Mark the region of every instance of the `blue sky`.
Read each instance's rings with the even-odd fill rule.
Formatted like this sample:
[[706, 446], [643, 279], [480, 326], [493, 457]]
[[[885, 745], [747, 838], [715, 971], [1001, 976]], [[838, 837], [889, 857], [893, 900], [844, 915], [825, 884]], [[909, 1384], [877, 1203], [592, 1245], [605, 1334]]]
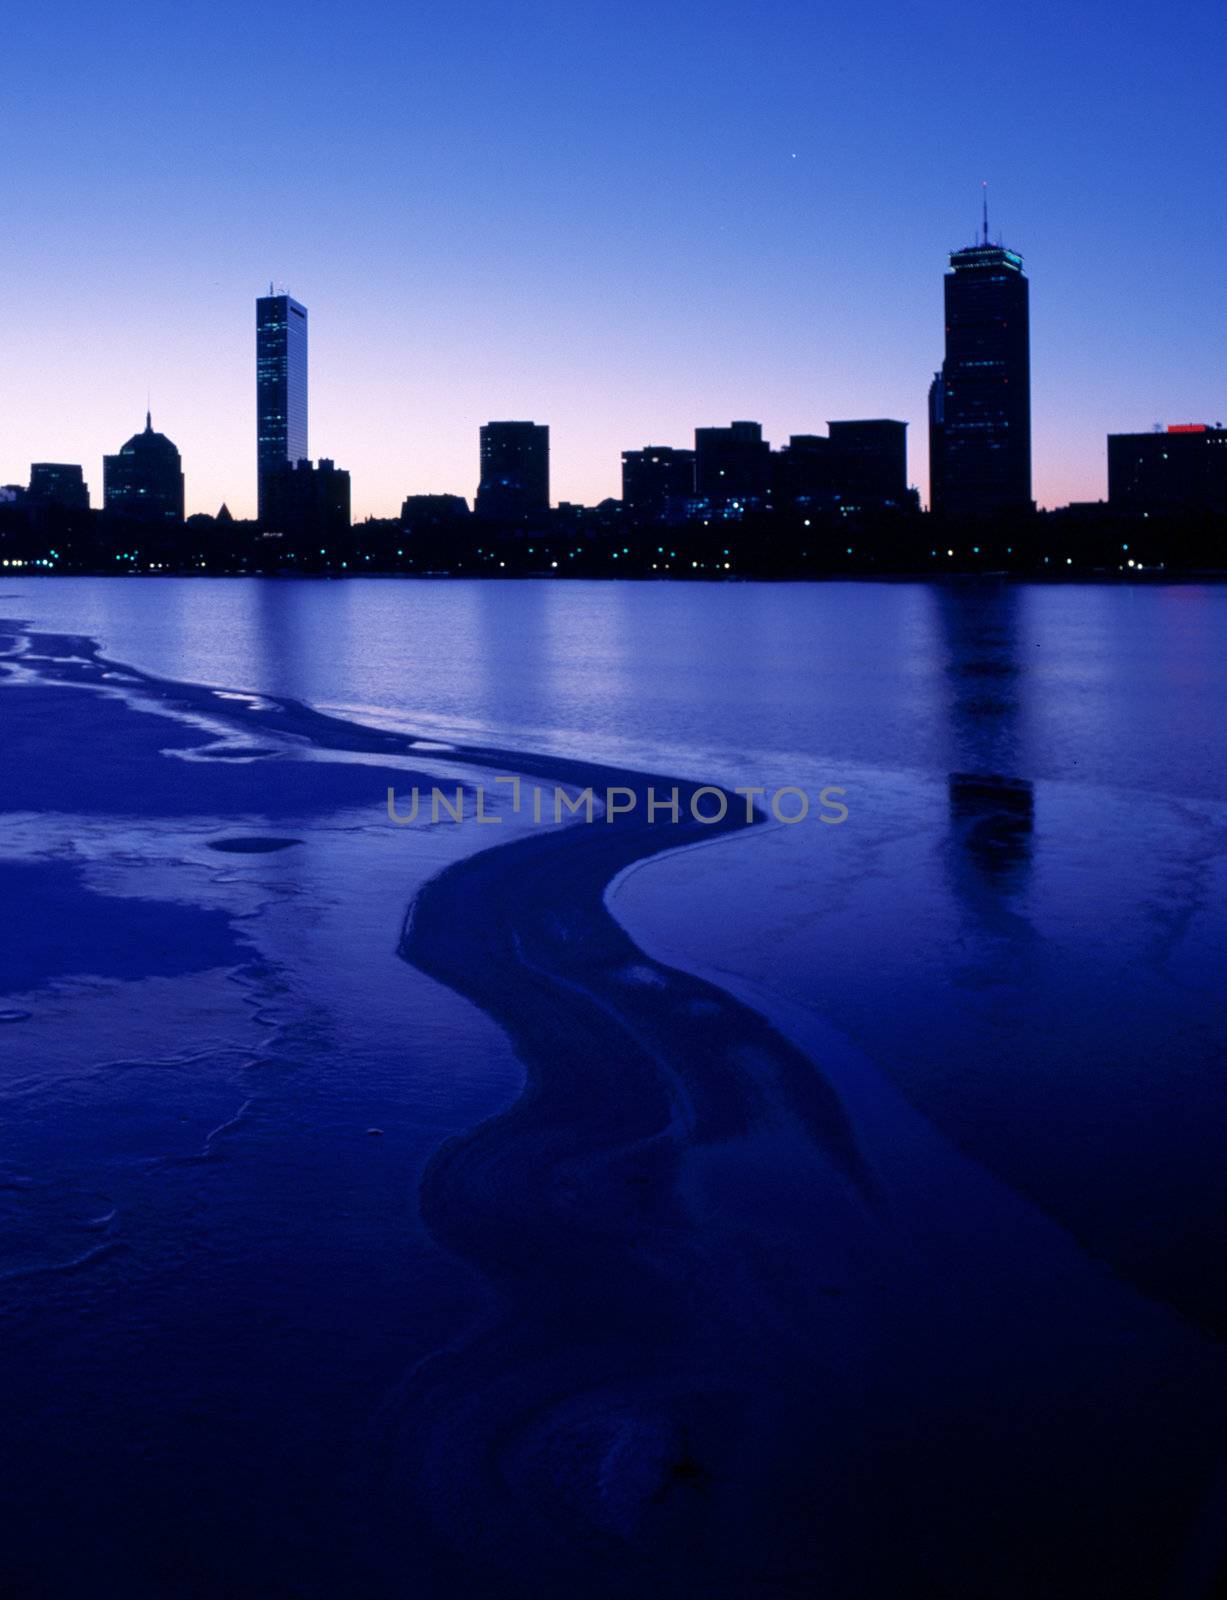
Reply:
[[132, 4], [4, 7], [4, 109], [0, 130], [9, 219], [0, 241], [4, 376], [0, 397], [0, 481], [24, 481], [31, 459], [82, 460], [97, 498], [102, 458], [141, 424], [146, 400], [185, 456], [189, 509], [254, 508], [254, 298], [272, 277], [311, 308], [311, 448], [353, 471], [355, 514], [392, 514], [406, 492], [474, 491], [478, 425], [492, 416], [530, 417], [552, 425], [554, 498], [593, 500], [619, 491], [619, 451], [646, 443], [689, 443], [694, 426], [754, 417], [776, 443], [838, 417], [896, 415], [911, 422], [911, 478], [926, 488], [924, 394], [942, 351], [941, 277], [947, 252], [973, 234], [982, 179], [989, 180], [994, 229], [1024, 255], [1031, 280], [1035, 485], [1041, 504], [1103, 494], [1105, 432], [1227, 415], [1222, 279], [1227, 189], [1221, 159], [1227, 19], [1222, 6], [1063, 5], [626, 3], [601, 5], [459, 0], [447, 5]]

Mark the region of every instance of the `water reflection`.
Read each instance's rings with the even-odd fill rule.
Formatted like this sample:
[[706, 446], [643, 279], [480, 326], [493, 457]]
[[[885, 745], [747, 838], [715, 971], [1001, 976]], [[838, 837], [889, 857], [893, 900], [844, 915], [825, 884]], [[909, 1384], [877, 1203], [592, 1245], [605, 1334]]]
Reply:
[[[253, 584], [254, 596], [252, 623], [252, 653], [258, 663], [259, 681], [266, 686], [288, 680], [295, 683], [307, 682], [316, 639], [309, 617], [304, 614], [304, 586], [291, 580]], [[344, 586], [337, 586], [340, 595], [344, 596]]]
[[952, 838], [984, 882], [1003, 892], [1019, 889], [1032, 860], [1034, 828], [1034, 792], [1031, 783], [994, 774], [951, 773], [949, 780], [949, 805]]
[[963, 900], [982, 909], [985, 890], [998, 897], [1015, 894], [1024, 887], [1035, 845], [1033, 783], [1016, 773], [1023, 756], [1027, 681], [1021, 640], [1019, 590], [1013, 585], [937, 587], [931, 591], [943, 651], [950, 756], [956, 768], [948, 778], [950, 837], [954, 852], [952, 887]]
[[930, 773], [992, 773], [1222, 800], [1222, 694], [1227, 586], [1132, 589], [1108, 585], [886, 584], [700, 585], [367, 580], [150, 579], [27, 578], [4, 608], [47, 627], [99, 637], [108, 655], [165, 676], [384, 712], [405, 722], [505, 744], [550, 745], [618, 761], [628, 755], [657, 771], [702, 751], [693, 775], [706, 777], [723, 751], [745, 762], [745, 781], [758, 782], [773, 755], [792, 777], [799, 758], [810, 757], [826, 771], [851, 764]]

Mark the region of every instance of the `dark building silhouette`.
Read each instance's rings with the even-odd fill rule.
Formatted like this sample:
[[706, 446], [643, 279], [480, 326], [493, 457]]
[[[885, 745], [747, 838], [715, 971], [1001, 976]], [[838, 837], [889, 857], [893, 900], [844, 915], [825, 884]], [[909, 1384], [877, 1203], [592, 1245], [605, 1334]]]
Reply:
[[1164, 432], [1110, 435], [1107, 440], [1109, 505], [1113, 511], [1178, 512], [1227, 512], [1227, 430], [1216, 424], [1187, 424], [1167, 428]]
[[622, 500], [627, 509], [640, 516], [658, 518], [665, 516], [691, 498], [695, 492], [695, 453], [690, 450], [658, 446], [646, 446], [640, 450], [622, 452]]
[[262, 524], [266, 519], [266, 494], [269, 477], [287, 463], [296, 463], [308, 458], [308, 324], [306, 308], [286, 294], [274, 295], [270, 294], [256, 301], [257, 365], [257, 448], [259, 515]]
[[829, 435], [792, 435], [786, 447], [772, 454], [772, 504], [778, 509], [812, 510], [817, 513], [862, 510], [916, 509], [917, 495], [907, 486], [906, 423], [890, 419], [829, 421]]
[[698, 496], [716, 503], [735, 501], [745, 505], [764, 501], [770, 494], [772, 468], [770, 446], [762, 437], [761, 424], [749, 421], [735, 421], [727, 427], [701, 428], [695, 430], [695, 488]]
[[976, 517], [1027, 510], [1031, 505], [1031, 470], [1028, 284], [1019, 254], [989, 243], [986, 207], [982, 240], [952, 253], [944, 284], [945, 318], [945, 357], [938, 379], [938, 392], [930, 395], [930, 417], [939, 423], [931, 440], [930, 504], [936, 513], [957, 517]]
[[55, 507], [66, 510], [80, 511], [89, 510], [89, 496], [81, 465], [56, 463], [34, 463], [31, 467], [29, 487], [26, 493], [26, 503], [33, 508]]
[[400, 524], [406, 529], [415, 530], [463, 525], [470, 520], [471, 514], [467, 501], [461, 496], [449, 494], [424, 494], [407, 496], [401, 505]]
[[173, 525], [184, 521], [184, 482], [179, 451], [168, 438], [152, 429], [151, 416], [147, 411], [145, 430], [128, 440], [115, 455], [103, 458], [104, 506], [107, 511], [142, 521]]
[[940, 514], [944, 506], [944, 475], [945, 453], [944, 424], [944, 392], [941, 370], [935, 373], [929, 389], [928, 400], [929, 472], [929, 502], [931, 510]]
[[261, 526], [267, 534], [278, 534], [295, 541], [307, 540], [326, 546], [328, 540], [347, 536], [351, 526], [350, 474], [324, 458], [315, 465], [305, 459], [268, 469], [265, 478], [265, 511], [261, 518]]
[[772, 454], [772, 500], [776, 506], [821, 509], [834, 504], [837, 495], [834, 451], [830, 437], [819, 435], [791, 435], [787, 446]]
[[549, 465], [549, 428], [529, 421], [501, 421], [488, 423], [480, 429], [480, 479], [475, 506], [477, 516], [493, 521], [510, 522], [543, 516], [550, 506]]
[[908, 497], [906, 423], [890, 419], [830, 421], [828, 427], [839, 491], [844, 498], [878, 505], [903, 504]]

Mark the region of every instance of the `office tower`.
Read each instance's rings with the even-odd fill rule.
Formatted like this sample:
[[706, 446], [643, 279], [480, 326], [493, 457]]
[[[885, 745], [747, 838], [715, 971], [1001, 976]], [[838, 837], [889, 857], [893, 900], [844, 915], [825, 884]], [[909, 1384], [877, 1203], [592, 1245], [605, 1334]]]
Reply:
[[475, 505], [476, 515], [491, 521], [512, 522], [544, 515], [550, 506], [549, 471], [549, 428], [529, 421], [502, 421], [485, 424], [480, 430], [480, 479]]
[[639, 516], [653, 518], [663, 517], [694, 496], [694, 451], [669, 447], [645, 446], [642, 450], [622, 452], [622, 500], [626, 508]]
[[772, 454], [772, 500], [776, 507], [821, 510], [834, 503], [836, 492], [834, 452], [831, 439], [821, 435], [791, 435], [788, 444]]
[[322, 459], [315, 465], [304, 459], [267, 468], [264, 480], [264, 512], [262, 524], [266, 533], [280, 535], [293, 541], [307, 541], [327, 547], [327, 541], [348, 534], [351, 526], [351, 489], [349, 472], [337, 468], [332, 460]]
[[256, 300], [257, 365], [257, 433], [259, 514], [262, 525], [266, 520], [266, 488], [268, 475], [286, 462], [295, 463], [308, 457], [308, 322], [306, 309], [287, 294], [273, 294], [271, 284], [269, 295]]
[[1227, 430], [1216, 424], [1186, 424], [1168, 427], [1166, 431], [1108, 436], [1108, 497], [1112, 509], [1121, 511], [1227, 513]]
[[184, 520], [184, 482], [179, 451], [168, 438], [152, 429], [151, 416], [147, 411], [145, 430], [128, 440], [117, 454], [103, 457], [104, 506], [107, 511], [148, 522], [173, 525]]
[[930, 413], [940, 417], [935, 493], [931, 484], [930, 503], [935, 512], [955, 517], [974, 517], [1022, 511], [1032, 507], [1031, 472], [1028, 281], [1022, 270], [1022, 258], [1002, 245], [989, 243], [986, 205], [981, 240], [952, 254], [944, 283], [945, 319], [945, 357], [940, 374], [940, 393], [930, 401]]
[[771, 471], [770, 446], [762, 437], [761, 424], [748, 421], [735, 421], [726, 428], [700, 428], [695, 430], [695, 483], [697, 495], [717, 503], [735, 501], [741, 504], [758, 502], [769, 496]]
[[908, 497], [907, 471], [906, 422], [888, 419], [830, 421], [828, 425], [834, 472], [840, 494], [845, 500], [874, 505], [903, 505]]
[[31, 467], [30, 480], [26, 498], [27, 504], [33, 507], [54, 507], [67, 510], [89, 510], [89, 496], [81, 465], [56, 463], [34, 463]]

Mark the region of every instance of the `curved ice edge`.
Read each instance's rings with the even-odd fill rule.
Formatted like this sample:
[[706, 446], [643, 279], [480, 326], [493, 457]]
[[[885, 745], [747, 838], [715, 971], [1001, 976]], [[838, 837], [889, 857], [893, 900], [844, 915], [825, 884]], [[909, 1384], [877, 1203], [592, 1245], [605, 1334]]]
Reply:
[[[731, 802], [723, 821], [699, 825], [688, 814], [699, 783], [490, 745], [451, 749], [448, 764], [584, 788], [626, 787], [638, 797], [635, 811], [596, 823], [532, 829], [462, 857], [423, 886], [408, 909], [399, 948], [402, 957], [479, 1006], [504, 1028], [526, 1069], [526, 1083], [514, 1104], [436, 1150], [420, 1182], [421, 1216], [437, 1242], [485, 1276], [505, 1310], [496, 1330], [461, 1341], [450, 1357], [428, 1368], [405, 1402], [426, 1430], [438, 1397], [477, 1392], [471, 1425], [440, 1446], [430, 1474], [457, 1487], [473, 1469], [473, 1457], [530, 1403], [550, 1437], [557, 1400], [538, 1390], [537, 1361], [523, 1365], [525, 1345], [549, 1352], [560, 1303], [578, 1326], [590, 1325], [597, 1305], [643, 1330], [637, 1358], [649, 1361], [671, 1318], [684, 1315], [684, 1283], [703, 1267], [709, 1241], [679, 1219], [675, 1164], [682, 1150], [737, 1141], [785, 1116], [862, 1214], [875, 1208], [878, 1192], [842, 1104], [816, 1066], [757, 1012], [718, 986], [656, 960], [639, 949], [605, 904], [605, 889], [625, 866], [762, 825], [764, 818]], [[100, 682], [115, 666], [92, 642], [37, 634], [25, 664], [45, 679], [120, 693], [147, 708], [305, 741], [322, 750], [365, 756], [414, 756], [414, 737], [361, 727], [288, 699], [228, 712], [214, 690], [133, 670], [136, 686]], [[592, 1488], [595, 1519], [607, 1518], [611, 1495], [629, 1519], [661, 1489], [654, 1476], [682, 1470], [668, 1453], [648, 1452], [656, 1466], [621, 1470]], [[566, 1413], [602, 1390], [601, 1349], [582, 1340], [567, 1356]], [[681, 1441], [688, 1399], [676, 1393], [648, 1403], [656, 1428]], [[646, 822], [646, 787], [678, 788], [682, 823]], [[661, 1244], [641, 1247], [634, 1238], [643, 1228]], [[70, 666], [46, 658], [71, 653], [84, 658]], [[487, 1396], [482, 1367], [492, 1360], [492, 1390]]]
[[[748, 816], [727, 789], [714, 784], [729, 804], [723, 820], [698, 824], [689, 817], [690, 800], [703, 783], [606, 764], [496, 746], [452, 744], [448, 765], [519, 774], [580, 790], [630, 789], [638, 800], [634, 812], [587, 826], [576, 822], [485, 846], [447, 867], [421, 889], [407, 912], [399, 950], [408, 960], [437, 976], [454, 931], [439, 929], [441, 950], [431, 955], [420, 909], [457, 888], [464, 899], [469, 873], [488, 879], [490, 857], [500, 862], [478, 914], [497, 903], [521, 922], [514, 956], [518, 962], [528, 945], [544, 941], [544, 971], [571, 994], [584, 987], [572, 967], [587, 954], [616, 952], [616, 966], [653, 975], [645, 984], [659, 1026], [661, 1006], [686, 988], [688, 1005], [705, 998], [720, 1012], [755, 1018], [754, 1027], [791, 1052], [763, 1017], [719, 988], [656, 962], [639, 951], [606, 904], [606, 892], [623, 872], [658, 855], [708, 844], [766, 822], [758, 806]], [[101, 692], [154, 701], [165, 710], [207, 715], [250, 737], [254, 729], [295, 738], [330, 752], [412, 757], [420, 746], [437, 746], [436, 740], [369, 727], [313, 708], [300, 701], [161, 677], [105, 656], [93, 637], [32, 629], [21, 622], [0, 618], [0, 630], [8, 629], [20, 640], [25, 667], [50, 684], [94, 682]], [[683, 822], [644, 822], [648, 787], [662, 791], [678, 788]], [[624, 1028], [635, 1020], [633, 998], [613, 976], [617, 1004], [591, 997], [608, 1022]], [[488, 994], [476, 1003], [517, 1035], [515, 985], [507, 995]], [[456, 966], [452, 987], [472, 998], [473, 975], [465, 970], [478, 950], [471, 947]], [[849, 1128], [840, 1138], [849, 1172], [858, 1166]], [[685, 1059], [691, 1041], [683, 1036], [672, 1041]], [[857, 1181], [870, 1190], [873, 1186], [862, 1167]], [[117, 672], [133, 683], [120, 685], [110, 675]], [[689, 994], [695, 983], [710, 994]]]

